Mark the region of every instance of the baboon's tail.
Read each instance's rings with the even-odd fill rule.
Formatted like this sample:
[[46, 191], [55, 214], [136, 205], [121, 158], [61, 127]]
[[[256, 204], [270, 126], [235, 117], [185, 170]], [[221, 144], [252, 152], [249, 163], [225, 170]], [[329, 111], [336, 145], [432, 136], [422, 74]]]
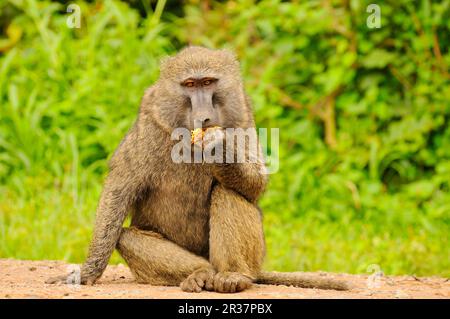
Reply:
[[317, 275], [313, 275], [307, 274], [300, 272], [261, 272], [258, 276], [256, 283], [262, 284], [279, 285], [296, 286], [294, 287], [311, 288], [325, 289], [336, 290], [349, 290], [350, 286], [344, 281], [336, 280], [328, 278], [321, 278]]

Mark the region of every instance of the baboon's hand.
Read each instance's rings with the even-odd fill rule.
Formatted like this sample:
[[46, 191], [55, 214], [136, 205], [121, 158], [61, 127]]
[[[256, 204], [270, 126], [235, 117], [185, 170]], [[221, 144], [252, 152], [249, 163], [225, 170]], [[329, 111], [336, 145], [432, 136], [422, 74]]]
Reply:
[[56, 276], [48, 278], [45, 282], [47, 284], [53, 284], [66, 283], [67, 277], [67, 275], [58, 275], [60, 276]]
[[48, 278], [45, 282], [47, 284], [73, 284], [92, 285], [95, 281], [94, 279], [86, 277], [77, 277], [74, 272], [73, 272], [66, 275], [61, 275], [53, 277]]
[[197, 292], [197, 293], [202, 291], [202, 289], [209, 290], [214, 290], [213, 284], [214, 276], [216, 272], [211, 268], [203, 268], [195, 271], [184, 280], [180, 285], [181, 289], [186, 292]]
[[219, 272], [214, 276], [214, 280], [213, 284], [214, 288], [214, 291], [222, 293], [233, 293], [242, 291], [251, 287], [252, 285], [252, 279], [247, 276], [237, 272]]
[[[225, 131], [222, 127], [217, 127], [207, 128], [204, 134], [203, 139], [195, 144], [201, 143], [201, 147], [203, 147], [205, 151], [210, 153], [210, 151], [214, 149], [217, 151], [219, 150], [222, 151], [222, 149], [225, 145]], [[225, 153], [224, 149], [222, 154], [226, 154]]]

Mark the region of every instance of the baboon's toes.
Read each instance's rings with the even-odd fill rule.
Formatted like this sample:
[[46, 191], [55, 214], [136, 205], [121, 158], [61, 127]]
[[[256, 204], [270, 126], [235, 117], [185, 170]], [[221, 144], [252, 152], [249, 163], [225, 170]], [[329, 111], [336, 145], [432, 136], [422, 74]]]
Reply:
[[206, 279], [204, 289], [208, 291], [214, 291], [214, 275], [211, 276]]
[[239, 292], [244, 290], [250, 288], [252, 284], [252, 280], [248, 277], [240, 273], [234, 272], [220, 272], [215, 275], [214, 280], [214, 291], [222, 293], [230, 293]]
[[189, 292], [200, 292], [204, 289], [209, 290], [213, 290], [213, 280], [215, 272], [211, 269], [199, 269], [190, 275], [180, 284], [180, 288], [184, 291]]

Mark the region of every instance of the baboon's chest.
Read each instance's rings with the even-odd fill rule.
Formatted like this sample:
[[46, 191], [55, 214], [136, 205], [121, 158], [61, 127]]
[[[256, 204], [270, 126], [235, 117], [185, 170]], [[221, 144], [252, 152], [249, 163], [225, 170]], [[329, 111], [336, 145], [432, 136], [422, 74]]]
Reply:
[[148, 196], [137, 210], [133, 219], [134, 223], [160, 233], [167, 238], [191, 251], [200, 254], [207, 248], [209, 228], [209, 212], [211, 188], [213, 180], [211, 176], [205, 172], [206, 167], [194, 166], [185, 166], [178, 169], [169, 169], [162, 174], [164, 177], [160, 182], [151, 189]]

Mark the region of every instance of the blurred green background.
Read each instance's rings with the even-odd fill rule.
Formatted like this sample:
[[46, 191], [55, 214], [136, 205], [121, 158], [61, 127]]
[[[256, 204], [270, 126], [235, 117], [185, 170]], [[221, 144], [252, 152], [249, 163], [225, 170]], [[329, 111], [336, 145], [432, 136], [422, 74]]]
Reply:
[[[241, 61], [247, 91], [253, 100], [258, 127], [280, 127], [280, 171], [270, 176], [268, 189], [260, 204], [264, 211], [268, 253], [265, 269], [366, 273], [369, 265], [377, 263], [386, 274], [450, 275], [450, 74], [450, 1], [377, 1], [381, 8], [381, 28], [368, 29], [366, 7], [371, 1], [207, 1], [80, 1], [81, 28], [67, 28], [67, 3], [63, 1], [1, 0], [0, 5], [0, 216], [0, 258], [60, 259], [81, 263], [86, 255], [102, 181], [107, 171], [107, 160], [135, 119], [142, 94], [157, 78], [160, 58], [190, 44], [233, 49]], [[116, 252], [110, 262], [121, 262]]]

